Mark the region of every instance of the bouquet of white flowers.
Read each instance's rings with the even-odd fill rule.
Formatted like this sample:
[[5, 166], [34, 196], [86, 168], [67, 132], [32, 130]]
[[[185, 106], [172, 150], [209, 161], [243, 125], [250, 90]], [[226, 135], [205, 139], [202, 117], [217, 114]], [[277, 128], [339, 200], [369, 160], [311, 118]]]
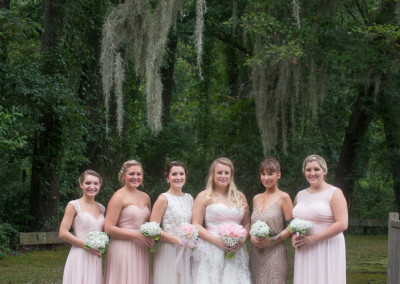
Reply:
[[[246, 237], [246, 232], [245, 228], [241, 225], [234, 223], [225, 223], [219, 226], [218, 235], [222, 240], [222, 242], [231, 247], [235, 246], [239, 241], [244, 241]], [[226, 258], [231, 259], [234, 257], [234, 253], [232, 252], [227, 252]]]
[[[266, 223], [260, 220], [259, 220], [252, 224], [252, 225], [249, 232], [251, 236], [255, 236], [261, 238], [269, 238], [269, 234], [270, 234], [272, 230], [271, 229]], [[263, 248], [259, 248], [259, 252], [263, 252]]]
[[102, 253], [104, 253], [106, 250], [109, 244], [109, 239], [108, 235], [104, 232], [98, 231], [91, 231], [86, 238], [84, 248], [95, 249]]
[[196, 227], [194, 225], [187, 223], [182, 223], [178, 228], [178, 233], [179, 243], [184, 247], [188, 247], [193, 248], [197, 246], [198, 235], [198, 231]]
[[145, 236], [151, 236], [154, 240], [158, 240], [161, 233], [161, 228], [159, 223], [155, 222], [147, 222], [143, 224], [142, 224], [140, 228], [140, 232]]
[[297, 236], [302, 235], [304, 235], [306, 231], [312, 227], [312, 223], [310, 221], [301, 219], [300, 218], [296, 218], [292, 220], [288, 226], [291, 233], [294, 232], [296, 232]]

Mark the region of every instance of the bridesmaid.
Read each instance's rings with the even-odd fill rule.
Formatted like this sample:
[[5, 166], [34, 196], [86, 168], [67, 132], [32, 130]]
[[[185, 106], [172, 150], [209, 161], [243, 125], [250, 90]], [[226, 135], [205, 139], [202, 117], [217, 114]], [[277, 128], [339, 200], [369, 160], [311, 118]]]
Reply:
[[105, 222], [105, 230], [111, 237], [106, 259], [106, 264], [104, 277], [105, 283], [113, 284], [118, 283], [138, 283], [145, 284], [149, 283], [149, 255], [148, 248], [154, 246], [154, 240], [150, 237], [146, 237], [139, 232], [140, 226], [144, 223], [149, 220], [151, 205], [149, 196], [137, 188], [142, 184], [143, 174], [143, 170], [141, 164], [135, 160], [128, 160], [123, 164], [118, 177], [123, 186], [115, 192], [108, 204]]
[[303, 164], [303, 172], [309, 184], [309, 187], [299, 192], [296, 197], [294, 203], [293, 216], [296, 218], [306, 219], [312, 222], [312, 227], [306, 232], [305, 236], [297, 237], [295, 233], [292, 238], [292, 244], [297, 249], [295, 253], [294, 278], [294, 284], [318, 284], [322, 283], [327, 284], [342, 284], [346, 283], [346, 264], [345, 243], [343, 231], [347, 229], [348, 223], [348, 219], [347, 202], [341, 190], [330, 184], [325, 181], [325, 176], [328, 170], [325, 160], [321, 157], [317, 155], [310, 155], [305, 160]]
[[154, 258], [154, 271], [153, 276], [154, 280], [154, 284], [182, 284], [191, 283], [190, 266], [190, 261], [191, 249], [186, 249], [180, 246], [179, 240], [177, 236], [177, 228], [183, 223], [191, 223], [192, 217], [193, 198], [190, 194], [181, 192], [185, 183], [187, 175], [186, 166], [181, 162], [177, 161], [173, 161], [168, 163], [164, 174], [166, 179], [170, 186], [167, 192], [160, 195], [155, 203], [151, 214], [150, 221], [154, 221], [161, 224], [163, 230], [160, 236], [160, 240]]
[[[71, 249], [68, 256], [64, 270], [63, 281], [64, 284], [74, 284], [78, 283], [87, 284], [102, 284], [102, 262], [101, 253], [97, 250], [84, 248], [86, 236], [92, 231], [103, 231], [104, 221], [104, 214], [105, 210], [104, 206], [95, 201], [95, 197], [99, 192], [102, 182], [101, 176], [96, 172], [92, 170], [86, 170], [80, 176], [78, 181], [82, 192], [82, 197], [76, 200], [70, 201], [67, 206], [59, 230], [59, 237], [72, 245]], [[75, 234], [69, 233], [71, 225]]]
[[[198, 246], [194, 251], [192, 268], [193, 272], [193, 283], [198, 284], [218, 284], [222, 283], [237, 284], [247, 284], [251, 283], [251, 278], [248, 263], [248, 254], [244, 242], [239, 242], [236, 246], [232, 247], [226, 246], [218, 236], [218, 230], [219, 226], [225, 223], [232, 223], [241, 224], [248, 233], [250, 226], [250, 216], [246, 198], [243, 193], [238, 190], [234, 182], [234, 169], [232, 161], [226, 158], [219, 158], [214, 161], [210, 167], [206, 189], [199, 193], [194, 203], [193, 212], [193, 223], [198, 228], [200, 240]], [[226, 259], [225, 252], [235, 252], [233, 259]]]
[[[292, 213], [293, 205], [290, 196], [278, 188], [278, 182], [281, 176], [279, 160], [269, 156], [260, 163], [259, 171], [262, 184], [265, 188], [265, 192], [255, 196], [253, 200], [253, 211], [251, 217], [252, 224], [259, 220], [263, 221], [273, 230], [268, 239], [251, 236], [253, 247], [250, 258], [250, 267], [252, 275], [253, 284], [269, 283], [274, 284], [285, 284], [288, 270], [288, 263], [285, 243], [282, 241], [291, 235], [285, 224], [292, 219]], [[261, 253], [259, 249], [263, 249]]]

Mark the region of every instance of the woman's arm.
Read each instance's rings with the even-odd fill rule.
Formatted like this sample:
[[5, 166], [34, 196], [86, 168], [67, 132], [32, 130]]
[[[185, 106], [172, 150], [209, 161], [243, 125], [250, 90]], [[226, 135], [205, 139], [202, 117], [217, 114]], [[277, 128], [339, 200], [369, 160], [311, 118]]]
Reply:
[[[84, 248], [85, 242], [85, 241], [78, 238], [76, 236], [69, 232], [70, 229], [72, 225], [72, 223], [77, 214], [76, 210], [72, 204], [68, 204], [65, 210], [64, 216], [61, 222], [59, 230], [59, 238], [69, 243], [70, 244], [80, 248]], [[86, 249], [90, 252], [96, 255], [101, 256], [101, 254], [98, 250], [92, 249]]]
[[[164, 215], [168, 205], [168, 201], [166, 197], [164, 195], [160, 195], [154, 204], [150, 219], [150, 221], [159, 223], [160, 224]], [[179, 245], [179, 239], [175, 236], [169, 234], [163, 230], [162, 231], [160, 235], [160, 240], [174, 244]]]
[[203, 226], [203, 220], [204, 220], [206, 204], [205, 191], [203, 191], [199, 193], [194, 202], [192, 216], [192, 221], [193, 225], [195, 225], [198, 230], [200, 238], [216, 246], [221, 249], [226, 250], [226, 247], [221, 240], [206, 230]]
[[76, 210], [72, 204], [68, 204], [66, 207], [64, 215], [60, 225], [59, 232], [59, 238], [67, 242], [72, 245], [82, 248], [84, 248], [84, 241], [78, 238], [70, 232], [70, 229], [72, 225], [72, 223], [77, 214]]
[[325, 240], [333, 237], [342, 232], [346, 230], [348, 226], [348, 218], [347, 203], [345, 197], [340, 189], [336, 189], [332, 196], [331, 203], [331, 207], [335, 221], [335, 222], [328, 227], [324, 230], [314, 235], [300, 237], [296, 238], [296, 244], [301, 247], [309, 245], [319, 241]]
[[246, 230], [247, 233], [246, 238], [246, 240], [249, 235], [249, 232], [251, 223], [250, 216], [249, 208], [247, 200], [245, 196], [242, 192], [240, 192], [242, 201], [245, 205], [244, 210], [244, 215], [241, 224]]
[[246, 237], [244, 241], [240, 242], [238, 242], [235, 246], [231, 247], [229, 247], [227, 251], [231, 252], [235, 252], [245, 244], [245, 241], [249, 235], [250, 226], [251, 224], [249, 208], [247, 200], [245, 196], [241, 191], [240, 193], [242, 201], [245, 205], [244, 210], [244, 215], [241, 222], [241, 225], [245, 228], [246, 232]]

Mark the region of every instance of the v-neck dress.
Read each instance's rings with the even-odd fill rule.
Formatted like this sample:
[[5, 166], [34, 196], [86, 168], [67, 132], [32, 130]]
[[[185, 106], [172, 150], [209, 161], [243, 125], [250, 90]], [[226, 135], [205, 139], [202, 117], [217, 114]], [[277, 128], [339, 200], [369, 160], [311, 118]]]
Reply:
[[[63, 284], [102, 284], [102, 258], [89, 252], [85, 249], [73, 245], [68, 255], [64, 269], [63, 280]], [[89, 212], [82, 212], [80, 207], [79, 200], [74, 200], [67, 203], [73, 205], [77, 213], [72, 224], [74, 235], [80, 239], [85, 240], [90, 232], [95, 230], [98, 231], [103, 231], [104, 223], [104, 217], [105, 207], [98, 203], [102, 213], [97, 218]]]
[[[274, 284], [285, 284], [288, 270], [288, 261], [285, 243], [282, 240], [266, 247], [260, 252], [257, 247], [253, 246], [250, 257], [250, 267], [252, 275], [253, 284], [259, 284], [263, 283]], [[278, 234], [284, 229], [285, 223], [284, 215], [280, 206], [277, 200], [277, 202], [261, 211], [255, 206], [254, 207], [251, 217], [251, 222], [252, 224], [259, 220], [264, 221], [272, 230], [270, 237], [272, 237]]]

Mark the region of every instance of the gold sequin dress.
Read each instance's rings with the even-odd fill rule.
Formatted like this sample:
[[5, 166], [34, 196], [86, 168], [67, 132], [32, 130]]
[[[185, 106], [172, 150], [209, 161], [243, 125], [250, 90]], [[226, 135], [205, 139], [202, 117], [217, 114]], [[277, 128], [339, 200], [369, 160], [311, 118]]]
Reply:
[[[288, 270], [288, 261], [285, 243], [282, 240], [276, 243], [266, 247], [260, 253], [257, 247], [253, 246], [250, 258], [250, 267], [252, 275], [253, 284], [259, 284], [263, 283], [274, 284], [285, 284]], [[259, 220], [264, 221], [272, 230], [270, 237], [272, 237], [278, 234], [284, 229], [285, 223], [284, 215], [277, 201], [277, 202], [261, 211], [254, 207], [251, 217], [251, 224]]]

